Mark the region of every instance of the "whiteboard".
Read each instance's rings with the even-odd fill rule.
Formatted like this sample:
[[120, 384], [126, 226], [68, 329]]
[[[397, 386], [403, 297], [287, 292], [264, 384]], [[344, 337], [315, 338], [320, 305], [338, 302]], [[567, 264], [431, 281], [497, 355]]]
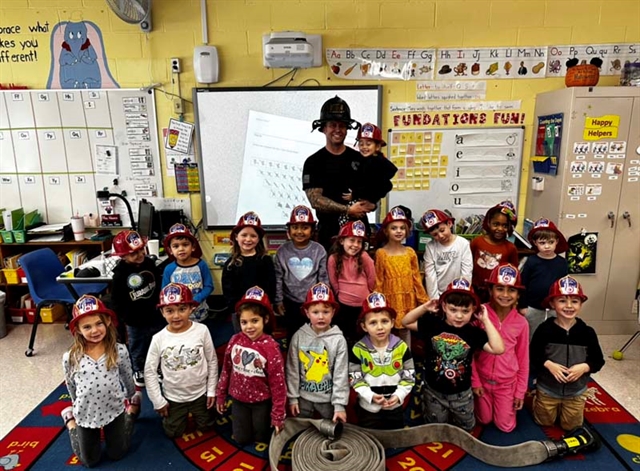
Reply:
[[414, 220], [418, 221], [424, 212], [429, 209], [449, 210], [456, 219], [474, 214], [484, 214], [489, 208], [502, 201], [509, 200], [517, 207], [522, 166], [522, 154], [524, 134], [524, 128], [500, 128], [448, 129], [390, 129], [388, 144], [388, 157], [398, 168], [388, 200], [389, 207], [404, 205], [412, 210]]
[[[319, 119], [321, 107], [325, 101], [337, 95], [348, 103], [352, 118], [362, 123], [367, 121], [380, 124], [381, 86], [360, 86], [356, 87], [260, 88], [226, 88], [194, 89], [193, 95], [196, 115], [204, 225], [209, 229], [233, 227], [241, 215], [250, 210], [257, 212], [265, 226], [283, 226], [288, 220], [292, 208], [299, 204], [309, 204], [302, 187], [302, 169], [305, 159], [326, 144], [325, 135], [317, 131], [311, 132], [313, 121]], [[346, 145], [355, 145], [356, 131], [349, 131], [346, 141]]]
[[[67, 222], [73, 214], [102, 214], [95, 191], [104, 189], [125, 191], [134, 211], [137, 212], [139, 198], [163, 197], [154, 93], [135, 89], [81, 90], [12, 90], [0, 92], [0, 207], [11, 208], [23, 207], [26, 213], [36, 208], [49, 224]], [[122, 216], [123, 225], [130, 226], [130, 221], [125, 206], [120, 200], [116, 200], [116, 212]], [[117, 189], [112, 183], [117, 178]]]

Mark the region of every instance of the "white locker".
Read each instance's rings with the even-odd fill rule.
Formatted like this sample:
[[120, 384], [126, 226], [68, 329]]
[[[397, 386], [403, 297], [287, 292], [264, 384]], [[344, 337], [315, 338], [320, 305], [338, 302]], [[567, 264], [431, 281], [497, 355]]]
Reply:
[[[583, 230], [598, 233], [596, 274], [575, 275], [584, 288], [589, 299], [584, 305], [580, 316], [600, 334], [627, 334], [637, 331], [637, 314], [631, 313], [640, 271], [640, 87], [574, 87], [537, 95], [534, 124], [537, 130], [538, 117], [563, 113], [560, 154], [556, 176], [534, 172], [532, 161], [529, 176], [525, 216], [533, 220], [542, 217], [552, 219], [567, 238]], [[544, 177], [544, 190], [538, 191], [533, 189], [531, 177]], [[591, 132], [595, 118], [603, 118], [602, 132]], [[536, 133], [534, 133], [531, 156], [536, 156]], [[587, 186], [598, 188], [596, 192], [579, 191]], [[587, 170], [592, 168], [602, 168], [601, 174]], [[605, 122], [612, 116], [613, 123]], [[622, 141], [624, 150], [619, 149]], [[575, 170], [585, 168], [583, 172]]]

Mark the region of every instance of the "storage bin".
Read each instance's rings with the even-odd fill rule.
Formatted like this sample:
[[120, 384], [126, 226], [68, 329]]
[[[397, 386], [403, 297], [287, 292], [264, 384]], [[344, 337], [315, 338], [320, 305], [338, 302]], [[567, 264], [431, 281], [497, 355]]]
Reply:
[[14, 241], [17, 243], [22, 244], [26, 242], [26, 231], [24, 230], [16, 230], [12, 231]]
[[43, 323], [52, 323], [64, 316], [65, 312], [63, 305], [59, 304], [52, 304], [43, 306], [40, 311], [40, 316]]
[[2, 230], [4, 231], [0, 231], [0, 235], [2, 236], [3, 243], [7, 243], [7, 244], [15, 242], [14, 241], [14, 240], [12, 232], [10, 231]]
[[25, 323], [23, 322], [33, 323], [35, 319], [35, 314], [36, 308], [29, 309], [13, 308], [9, 308], [9, 314], [12, 322], [15, 323]]
[[18, 261], [22, 254], [17, 254], [3, 258], [3, 268], [14, 269], [18, 269], [20, 266]]
[[3, 274], [7, 284], [16, 284], [20, 283], [20, 281], [18, 273], [18, 269], [14, 269], [6, 268], [2, 270]]
[[31, 309], [24, 309], [25, 318], [27, 323], [32, 324], [35, 322], [35, 318], [36, 310], [35, 308]]

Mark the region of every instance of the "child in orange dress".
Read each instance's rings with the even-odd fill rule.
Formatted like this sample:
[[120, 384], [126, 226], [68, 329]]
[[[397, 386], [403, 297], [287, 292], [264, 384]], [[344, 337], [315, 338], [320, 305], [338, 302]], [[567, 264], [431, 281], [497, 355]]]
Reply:
[[509, 201], [503, 201], [488, 210], [483, 221], [484, 234], [473, 239], [470, 245], [473, 261], [472, 283], [476, 293], [483, 303], [489, 301], [489, 293], [484, 281], [490, 278], [492, 270], [501, 264], [508, 263], [517, 267], [519, 263], [517, 247], [506, 238], [512, 234], [517, 222], [517, 215], [514, 205]]
[[411, 332], [403, 327], [401, 321], [405, 314], [419, 305], [426, 303], [429, 299], [422, 282], [417, 255], [412, 248], [404, 246], [401, 242], [408, 236], [412, 226], [412, 222], [402, 207], [397, 206], [392, 208], [383, 221], [380, 231], [383, 235], [384, 245], [377, 250], [375, 258], [376, 276], [376, 282], [374, 290], [384, 294], [390, 307], [396, 311], [395, 325], [399, 337], [410, 347]]

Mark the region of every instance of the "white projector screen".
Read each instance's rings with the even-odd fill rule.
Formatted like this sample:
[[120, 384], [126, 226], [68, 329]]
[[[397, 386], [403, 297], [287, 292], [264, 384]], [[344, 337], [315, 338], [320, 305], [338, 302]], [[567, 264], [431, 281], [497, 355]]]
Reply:
[[[240, 215], [252, 210], [258, 213], [265, 227], [282, 227], [287, 222], [292, 207], [298, 204], [309, 205], [302, 188], [302, 167], [307, 157], [325, 145], [325, 136], [318, 131], [311, 132], [313, 121], [319, 119], [322, 103], [336, 95], [348, 102], [352, 118], [362, 123], [371, 122], [381, 125], [381, 86], [358, 86], [354, 87], [262, 88], [194, 88], [193, 93], [199, 151], [199, 165], [204, 224], [207, 229], [225, 229], [235, 225]], [[349, 131], [345, 144], [355, 146], [356, 132]]]

